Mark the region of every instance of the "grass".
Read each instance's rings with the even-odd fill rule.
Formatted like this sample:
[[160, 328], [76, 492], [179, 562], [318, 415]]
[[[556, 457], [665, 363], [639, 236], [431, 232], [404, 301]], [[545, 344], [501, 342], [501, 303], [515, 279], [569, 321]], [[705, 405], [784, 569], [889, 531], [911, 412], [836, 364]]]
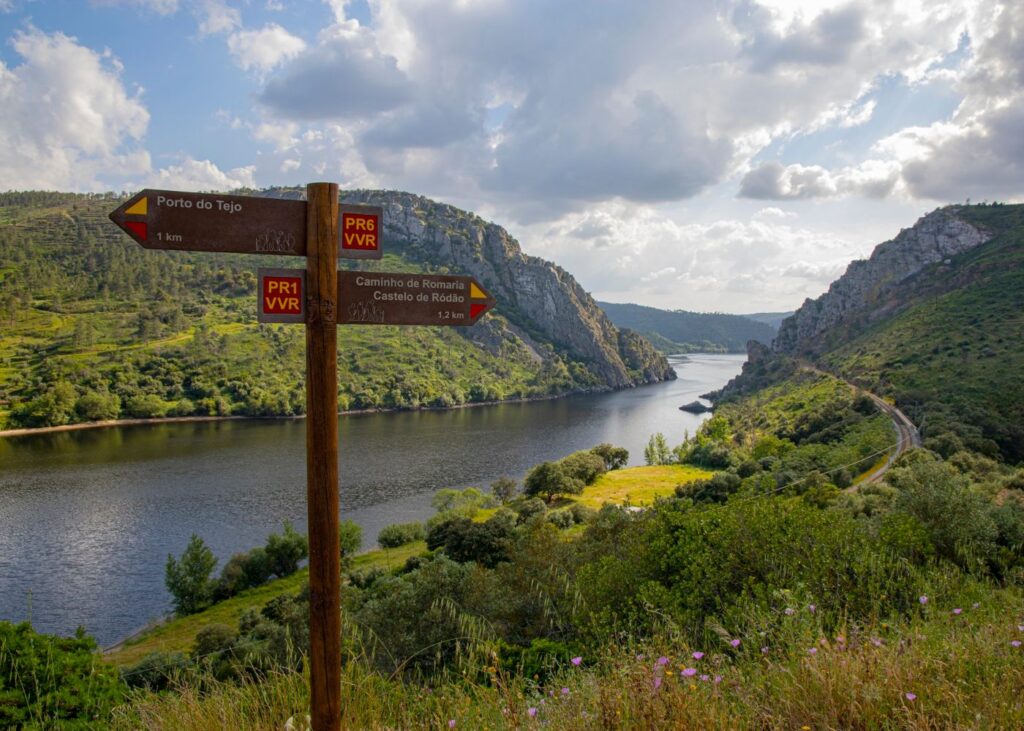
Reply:
[[611, 471], [599, 476], [591, 486], [586, 487], [581, 495], [572, 499], [596, 510], [606, 503], [619, 504], [628, 504], [634, 506], [653, 504], [657, 498], [673, 495], [676, 485], [708, 478], [714, 473], [696, 467], [680, 465], [638, 467]]
[[[187, 652], [192, 648], [197, 633], [206, 625], [220, 623], [237, 628], [239, 618], [247, 608], [261, 606], [277, 596], [296, 593], [308, 579], [308, 569], [302, 569], [292, 575], [243, 592], [227, 600], [220, 602], [197, 614], [174, 618], [125, 643], [116, 650], [105, 655], [106, 660], [120, 666], [133, 665], [150, 653], [178, 651]], [[394, 569], [402, 565], [409, 557], [417, 555], [426, 550], [426, 542], [419, 541], [393, 549], [383, 549], [368, 552], [355, 557], [352, 569], [361, 570], [372, 568]]]
[[[1020, 589], [974, 588], [942, 603], [935, 597], [909, 620], [898, 624], [867, 624], [824, 634], [815, 615], [804, 608], [792, 615], [769, 618], [783, 629], [779, 640], [764, 653], [756, 633], [744, 638], [740, 647], [693, 647], [668, 635], [642, 641], [625, 637], [616, 645], [585, 651], [581, 668], [566, 666], [545, 685], [481, 665], [466, 667], [426, 687], [374, 674], [358, 659], [343, 667], [342, 726], [350, 729], [436, 729], [453, 727], [463, 729], [647, 729], [652, 728], [869, 729], [1024, 728], [1024, 650], [1010, 643], [1023, 637]], [[307, 676], [287, 673], [258, 684], [214, 684], [203, 692], [187, 688], [175, 694], [142, 694], [116, 714], [112, 728], [183, 729], [280, 729], [291, 716], [301, 724], [309, 708]], [[698, 661], [691, 657], [696, 649], [707, 653]], [[697, 673], [687, 678], [682, 671], [692, 667]], [[951, 614], [960, 605], [963, 614]]]

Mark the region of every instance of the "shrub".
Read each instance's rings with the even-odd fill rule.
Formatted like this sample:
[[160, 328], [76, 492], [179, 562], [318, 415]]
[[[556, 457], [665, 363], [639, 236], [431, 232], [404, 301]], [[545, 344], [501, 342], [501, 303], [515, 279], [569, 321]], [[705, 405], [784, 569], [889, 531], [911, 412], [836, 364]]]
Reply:
[[362, 547], [363, 535], [362, 528], [351, 520], [342, 520], [339, 525], [339, 542], [341, 557], [341, 562], [343, 567], [350, 565], [355, 556]]
[[0, 621], [0, 727], [35, 729], [68, 728], [98, 728], [97, 719], [108, 719], [113, 708], [124, 700], [125, 688], [115, 668], [103, 662], [96, 650], [96, 643], [80, 629], [72, 639], [36, 633], [27, 622], [17, 625]]
[[380, 546], [384, 548], [395, 548], [416, 541], [425, 539], [426, 533], [423, 523], [419, 522], [410, 522], [401, 524], [393, 524], [385, 527], [379, 532], [377, 541]]
[[512, 531], [505, 521], [491, 519], [484, 523], [476, 523], [467, 518], [455, 518], [432, 528], [427, 537], [427, 545], [430, 550], [442, 548], [447, 556], [456, 562], [474, 561], [491, 569], [500, 562], [508, 560], [510, 547], [509, 540], [512, 536]]
[[552, 511], [548, 513], [547, 520], [558, 528], [565, 529], [572, 527], [575, 522], [573, 515], [567, 508], [562, 510]]
[[491, 483], [491, 490], [493, 495], [500, 503], [504, 504], [513, 499], [517, 491], [518, 483], [513, 479], [504, 475]]
[[308, 540], [306, 536], [295, 531], [290, 522], [285, 521], [282, 534], [272, 534], [268, 537], [265, 549], [271, 571], [275, 576], [282, 577], [290, 575], [298, 570], [299, 562], [308, 557]]
[[575, 502], [568, 508], [576, 524], [581, 524], [590, 523], [597, 515], [597, 511], [579, 502]]
[[167, 690], [184, 675], [190, 666], [189, 661], [185, 654], [180, 652], [162, 652], [158, 651], [149, 653], [136, 663], [124, 669], [121, 678], [130, 687], [143, 689], [155, 692]]
[[628, 464], [629, 456], [629, 451], [621, 447], [616, 447], [608, 443], [602, 443], [589, 450], [603, 459], [607, 471], [615, 470], [623, 467]]
[[535, 516], [542, 515], [547, 511], [546, 503], [541, 498], [531, 498], [533, 499], [524, 500], [517, 504], [514, 509], [519, 515], [518, 523], [525, 523]]
[[121, 403], [119, 397], [115, 394], [90, 390], [79, 397], [75, 404], [75, 411], [79, 418], [86, 421], [99, 421], [116, 419], [120, 415]]
[[209, 577], [217, 562], [212, 552], [198, 535], [193, 533], [188, 544], [179, 561], [169, 554], [165, 568], [165, 585], [172, 596], [176, 613], [183, 615], [192, 614], [202, 610], [210, 604], [213, 587]]
[[585, 486], [583, 481], [571, 475], [564, 465], [558, 462], [543, 462], [530, 470], [524, 481], [524, 494], [531, 497], [544, 496], [549, 503], [558, 494], [580, 494]]
[[570, 478], [578, 480], [584, 485], [591, 485], [597, 477], [606, 471], [605, 462], [600, 456], [591, 452], [576, 452], [562, 459], [560, 463]]

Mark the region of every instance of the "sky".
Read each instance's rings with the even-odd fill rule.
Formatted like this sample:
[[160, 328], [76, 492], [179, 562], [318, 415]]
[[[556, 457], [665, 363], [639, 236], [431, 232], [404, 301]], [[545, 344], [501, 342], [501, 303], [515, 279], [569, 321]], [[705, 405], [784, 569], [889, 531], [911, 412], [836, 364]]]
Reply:
[[936, 207], [966, 201], [1024, 201], [1024, 2], [985, 0], [547, 0], [0, 0], [0, 190], [131, 191], [146, 187], [204, 191], [333, 181], [345, 188], [402, 189], [468, 209], [509, 229], [526, 252], [558, 262], [598, 299], [674, 309], [744, 313], [789, 310], [822, 293], [847, 265]]

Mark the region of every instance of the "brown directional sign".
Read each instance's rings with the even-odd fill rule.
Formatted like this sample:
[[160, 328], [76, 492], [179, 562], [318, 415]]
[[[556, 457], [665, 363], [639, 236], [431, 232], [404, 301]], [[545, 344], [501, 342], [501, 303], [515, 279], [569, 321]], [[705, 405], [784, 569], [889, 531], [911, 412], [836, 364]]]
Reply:
[[[306, 201], [145, 189], [110, 214], [110, 219], [143, 247], [151, 249], [304, 256], [306, 252]], [[377, 259], [382, 257], [383, 208], [378, 206], [344, 204], [339, 207], [338, 258]]]
[[303, 256], [306, 252], [306, 201], [145, 189], [110, 214], [110, 219], [143, 247], [153, 249]]
[[471, 277], [466, 276], [350, 271], [338, 271], [338, 324], [463, 326], [474, 324], [487, 311], [495, 306], [495, 300]]

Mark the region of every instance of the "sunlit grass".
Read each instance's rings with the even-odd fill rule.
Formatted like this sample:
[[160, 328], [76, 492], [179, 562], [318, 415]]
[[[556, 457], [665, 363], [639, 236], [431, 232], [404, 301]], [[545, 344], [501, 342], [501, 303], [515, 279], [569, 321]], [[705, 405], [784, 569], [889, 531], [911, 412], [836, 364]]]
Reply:
[[713, 473], [709, 471], [686, 465], [665, 465], [629, 468], [611, 471], [599, 476], [593, 484], [585, 488], [582, 494], [571, 499], [596, 509], [607, 503], [619, 505], [629, 504], [635, 506], [652, 504], [658, 498], [672, 495], [676, 486], [697, 480], [709, 478]]

